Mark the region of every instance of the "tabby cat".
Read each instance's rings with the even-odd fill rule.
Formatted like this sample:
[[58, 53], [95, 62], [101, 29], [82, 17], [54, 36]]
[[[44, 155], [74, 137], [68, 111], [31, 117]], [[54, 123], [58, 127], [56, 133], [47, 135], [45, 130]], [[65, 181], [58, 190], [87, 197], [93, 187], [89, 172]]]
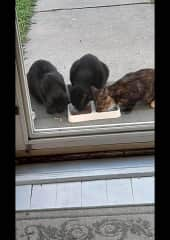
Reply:
[[155, 108], [154, 83], [154, 69], [153, 69], [147, 68], [149, 69], [142, 69], [138, 71], [129, 73], [124, 76], [120, 79], [111, 85], [101, 89], [97, 89], [93, 87], [91, 88], [93, 96], [96, 106], [96, 111], [100, 112], [107, 111], [112, 108], [115, 104], [120, 106], [121, 111], [128, 113], [128, 112], [133, 111], [132, 110], [138, 101], [141, 101], [148, 105], [152, 108]]

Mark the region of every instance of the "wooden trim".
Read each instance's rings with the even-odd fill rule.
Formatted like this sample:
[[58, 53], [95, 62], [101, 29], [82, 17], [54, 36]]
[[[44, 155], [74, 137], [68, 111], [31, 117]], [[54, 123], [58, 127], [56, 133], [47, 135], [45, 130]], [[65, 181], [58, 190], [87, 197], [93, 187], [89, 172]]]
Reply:
[[148, 143], [144, 143], [122, 144], [109, 145], [91, 146], [83, 146], [78, 148], [76, 147], [72, 148], [60, 149], [48, 149], [34, 150], [30, 150], [30, 152], [22, 151], [17, 151], [16, 154], [16, 164], [46, 162], [48, 162], [60, 160], [72, 160], [91, 159], [106, 158], [122, 156], [148, 155], [152, 154], [153, 156], [154, 152], [154, 144], [153, 142], [149, 142]]

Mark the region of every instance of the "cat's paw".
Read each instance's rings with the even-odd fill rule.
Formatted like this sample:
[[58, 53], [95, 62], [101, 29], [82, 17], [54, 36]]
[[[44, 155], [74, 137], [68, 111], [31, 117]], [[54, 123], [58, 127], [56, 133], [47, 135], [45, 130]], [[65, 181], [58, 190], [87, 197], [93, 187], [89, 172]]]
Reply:
[[155, 100], [154, 100], [150, 103], [150, 107], [154, 109], [155, 107]]

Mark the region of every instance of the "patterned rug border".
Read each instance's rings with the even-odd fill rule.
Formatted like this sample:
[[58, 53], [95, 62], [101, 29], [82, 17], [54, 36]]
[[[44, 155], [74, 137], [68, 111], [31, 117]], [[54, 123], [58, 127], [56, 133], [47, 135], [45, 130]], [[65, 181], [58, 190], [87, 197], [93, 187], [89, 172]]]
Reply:
[[16, 212], [16, 240], [61, 240], [154, 240], [154, 204], [150, 205], [116, 206], [112, 206], [70, 209], [57, 209], [41, 211], [41, 210], [36, 211]]

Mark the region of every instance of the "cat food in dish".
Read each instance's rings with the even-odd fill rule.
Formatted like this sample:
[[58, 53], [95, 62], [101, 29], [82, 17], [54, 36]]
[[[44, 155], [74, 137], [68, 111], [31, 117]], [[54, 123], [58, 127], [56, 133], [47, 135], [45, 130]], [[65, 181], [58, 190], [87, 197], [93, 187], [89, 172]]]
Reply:
[[70, 110], [72, 115], [73, 115], [88, 114], [92, 112], [91, 105], [91, 103], [89, 103], [85, 108], [84, 110], [80, 111], [78, 111], [71, 103], [70, 106]]
[[85, 110], [80, 112], [74, 112], [74, 108], [71, 103], [70, 105], [69, 103], [68, 108], [68, 121], [73, 123], [80, 122], [95, 120], [107, 119], [116, 118], [121, 116], [120, 108], [117, 106], [115, 107], [114, 105], [114, 110], [110, 110], [106, 112], [96, 112], [95, 104], [92, 100], [90, 103], [90, 110], [89, 107]]

